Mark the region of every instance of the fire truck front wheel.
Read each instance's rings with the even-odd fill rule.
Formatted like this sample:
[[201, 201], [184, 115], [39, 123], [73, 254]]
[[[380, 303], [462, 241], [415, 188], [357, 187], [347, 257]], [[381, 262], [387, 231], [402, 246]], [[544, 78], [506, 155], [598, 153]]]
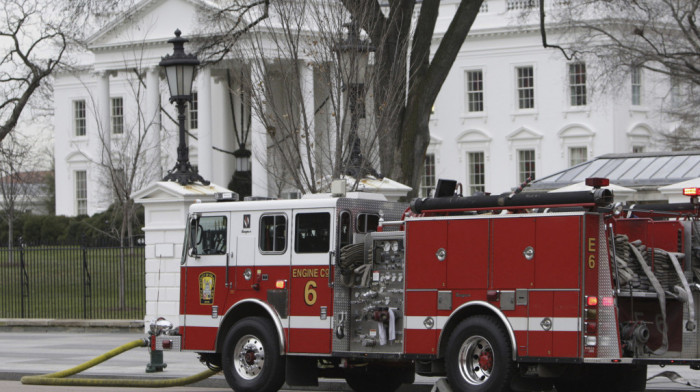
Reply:
[[449, 382], [455, 391], [482, 392], [503, 392], [509, 390], [514, 367], [511, 357], [511, 348], [504, 327], [493, 317], [485, 315], [476, 315], [466, 319], [457, 326], [450, 336], [446, 353], [446, 371]]
[[269, 320], [259, 317], [247, 317], [235, 323], [228, 333], [224, 343], [222, 359], [222, 368], [226, 379], [230, 387], [237, 392], [274, 392], [280, 389], [285, 379], [283, 359], [280, 354], [279, 342], [272, 324]]

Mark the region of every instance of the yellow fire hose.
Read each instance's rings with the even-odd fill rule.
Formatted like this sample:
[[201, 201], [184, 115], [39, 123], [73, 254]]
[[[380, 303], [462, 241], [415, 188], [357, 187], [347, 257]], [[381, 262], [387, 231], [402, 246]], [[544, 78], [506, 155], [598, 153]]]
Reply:
[[73, 386], [98, 386], [121, 387], [150, 387], [154, 388], [180, 386], [187, 385], [207, 378], [219, 372], [219, 370], [207, 370], [192, 376], [173, 379], [143, 380], [127, 379], [113, 379], [65, 378], [95, 366], [117, 355], [137, 347], [144, 347], [148, 346], [148, 339], [139, 339], [123, 345], [107, 352], [91, 360], [70, 369], [44, 375], [30, 376], [25, 376], [21, 378], [21, 384], [42, 385]]

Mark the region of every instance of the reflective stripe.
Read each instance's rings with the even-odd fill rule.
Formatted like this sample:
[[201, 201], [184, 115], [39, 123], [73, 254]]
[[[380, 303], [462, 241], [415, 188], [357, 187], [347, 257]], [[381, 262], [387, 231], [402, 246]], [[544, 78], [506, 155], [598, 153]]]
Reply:
[[196, 315], [186, 314], [186, 322], [185, 326], [190, 327], [211, 327], [218, 328], [220, 323], [220, 318], [212, 318], [211, 315]]
[[331, 329], [331, 319], [330, 317], [322, 321], [319, 316], [296, 316], [290, 315], [289, 318], [290, 328], [295, 329], [295, 328], [304, 329]]
[[[540, 324], [545, 317], [509, 317], [508, 320], [512, 327], [513, 331], [541, 331], [543, 330]], [[552, 322], [551, 332], [577, 332], [581, 330], [581, 319], [574, 317], [548, 317]], [[405, 316], [405, 329], [418, 329], [422, 330], [429, 329], [423, 324], [427, 317], [432, 317], [436, 324], [430, 329], [443, 329], [448, 318], [439, 316]]]
[[[443, 329], [449, 317], [441, 316], [407, 316], [404, 318], [405, 322], [405, 329]], [[434, 325], [430, 328], [427, 328], [424, 323], [427, 318], [431, 317], [433, 320]]]

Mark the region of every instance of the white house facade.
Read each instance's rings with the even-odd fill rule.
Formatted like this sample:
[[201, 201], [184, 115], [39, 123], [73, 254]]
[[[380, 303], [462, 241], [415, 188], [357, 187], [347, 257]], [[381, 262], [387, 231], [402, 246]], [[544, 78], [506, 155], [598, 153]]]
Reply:
[[[536, 24], [518, 24], [518, 11], [531, 2], [518, 0], [486, 0], [474, 26], [438, 95], [430, 122], [431, 142], [426, 155], [423, 196], [439, 177], [455, 179], [464, 185], [464, 192], [507, 192], [528, 177], [543, 177], [603, 154], [654, 151], [657, 132], [664, 129], [654, 109], [668, 92], [667, 82], [647, 73], [637, 74], [615, 92], [597, 93], [592, 83], [591, 67], [582, 61], [568, 61], [556, 50], [543, 48]], [[56, 213], [63, 215], [91, 214], [105, 210], [113, 200], [104, 169], [119, 155], [124, 162], [134, 159], [133, 143], [139, 144], [143, 159], [135, 191], [161, 178], [176, 162], [177, 129], [158, 62], [173, 49], [167, 42], [177, 27], [186, 35], [198, 30], [197, 12], [206, 3], [195, 0], [144, 0], [130, 12], [93, 35], [89, 43], [90, 54], [84, 59], [80, 72], [55, 76], [55, 114]], [[229, 75], [246, 73], [239, 62], [225, 62], [199, 69], [195, 82], [196, 101], [188, 113], [190, 160], [204, 178], [226, 187], [235, 169], [235, 158], [224, 151], [235, 151], [239, 145], [232, 132], [234, 116], [243, 117], [241, 101], [229, 92], [240, 88]], [[252, 151], [252, 195], [274, 197], [268, 167], [269, 130], [253, 115], [246, 147]], [[317, 68], [309, 67], [298, 74], [305, 100], [312, 102], [311, 108], [320, 108], [324, 99]], [[433, 45], [435, 49], [453, 15], [458, 0], [443, 0]], [[319, 116], [330, 116], [329, 110], [307, 111], [308, 116], [316, 119], [316, 130], [324, 126]]]
[[[593, 65], [581, 60], [567, 61], [559, 50], [543, 48], [536, 15], [532, 15], [523, 23], [522, 10], [539, 2], [516, 0], [486, 0], [437, 98], [430, 126], [432, 138], [425, 164], [435, 166], [429, 178], [423, 178], [423, 196], [437, 178], [452, 178], [463, 184], [465, 195], [483, 191], [495, 193], [507, 192], [522, 183], [527, 177], [540, 178], [604, 154], [655, 151], [663, 147], [658, 144], [659, 131], [669, 131], [670, 124], [662, 125], [657, 110], [668, 96], [670, 85], [667, 80], [641, 71], [625, 78], [619, 85], [602, 91], [592, 82], [596, 77]], [[450, 20], [450, 8], [454, 9], [458, 1], [442, 1], [441, 12], [446, 18], [436, 27], [435, 44], [439, 41]], [[549, 43], [556, 42], [557, 36], [550, 32]]]

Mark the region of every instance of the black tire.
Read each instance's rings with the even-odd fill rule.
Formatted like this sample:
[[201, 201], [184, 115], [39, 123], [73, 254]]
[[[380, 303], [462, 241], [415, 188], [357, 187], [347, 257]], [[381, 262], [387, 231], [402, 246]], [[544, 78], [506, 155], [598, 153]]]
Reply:
[[445, 361], [448, 380], [453, 390], [467, 392], [504, 392], [509, 390], [511, 379], [514, 373], [511, 345], [503, 325], [492, 316], [478, 315], [467, 318], [458, 325], [449, 338]]
[[279, 390], [285, 381], [285, 366], [280, 348], [279, 339], [273, 325], [269, 320], [259, 317], [247, 317], [235, 323], [228, 333], [224, 343], [222, 359], [222, 369], [229, 385], [235, 392], [275, 392]]
[[366, 366], [350, 368], [345, 373], [345, 378], [348, 385], [356, 392], [392, 392], [398, 389], [401, 385], [406, 377], [399, 369], [394, 369], [376, 364], [369, 364]]

